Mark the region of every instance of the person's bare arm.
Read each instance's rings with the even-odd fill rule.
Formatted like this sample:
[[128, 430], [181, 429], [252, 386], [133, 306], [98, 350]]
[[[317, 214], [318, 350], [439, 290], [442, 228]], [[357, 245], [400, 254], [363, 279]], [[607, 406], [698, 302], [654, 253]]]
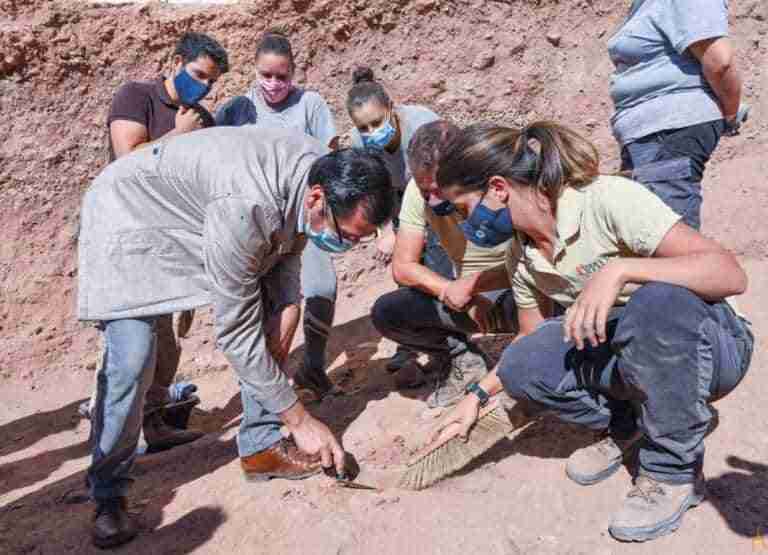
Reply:
[[519, 331], [514, 340], [517, 341], [523, 337], [531, 334], [547, 317], [547, 310], [539, 306], [535, 306], [537, 307], [517, 309], [517, 314], [519, 327]]
[[702, 65], [704, 76], [717, 96], [721, 105], [721, 109], [725, 119], [731, 121], [736, 118], [741, 100], [742, 79], [736, 67], [734, 49], [727, 36], [699, 41], [689, 46], [688, 50]]
[[590, 278], [574, 304], [569, 309], [564, 323], [565, 339], [575, 341], [578, 349], [582, 349], [586, 339], [593, 347], [606, 340], [606, 325], [609, 312], [625, 285], [629, 283], [642, 284], [650, 282], [660, 282], [685, 287], [707, 301], [718, 301], [730, 296], [743, 293], [747, 286], [747, 276], [734, 256], [713, 240], [707, 238], [680, 221], [672, 227], [658, 246], [652, 258], [641, 257], [615, 259]]
[[[130, 120], [116, 119], [110, 123], [110, 137], [115, 158], [119, 158], [155, 141], [150, 141], [148, 129], [145, 125]], [[166, 134], [162, 138], [178, 135], [200, 128], [202, 124], [202, 118], [194, 109], [182, 107], [178, 110], [175, 120], [175, 128]]]
[[140, 146], [148, 142], [149, 138], [147, 127], [139, 123], [128, 120], [115, 120], [110, 123], [110, 137], [115, 158], [119, 158], [131, 152]]
[[431, 295], [439, 298], [444, 289], [451, 281], [431, 270], [421, 263], [421, 257], [424, 249], [425, 239], [424, 232], [402, 228], [398, 230], [393, 259], [393, 276], [396, 282], [400, 285], [417, 288]]
[[717, 301], [730, 296], [742, 294], [747, 288], [747, 276], [735, 256], [713, 240], [706, 237], [683, 223], [677, 223], [666, 235], [656, 250], [653, 258], [630, 258], [621, 260], [625, 282], [642, 284], [652, 281], [664, 282], [688, 288], [705, 300]]

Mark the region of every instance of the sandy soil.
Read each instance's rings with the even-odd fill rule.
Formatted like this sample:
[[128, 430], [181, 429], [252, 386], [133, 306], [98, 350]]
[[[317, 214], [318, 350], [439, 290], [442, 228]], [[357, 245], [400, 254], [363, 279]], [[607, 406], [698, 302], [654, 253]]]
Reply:
[[[297, 39], [300, 76], [328, 98], [345, 126], [342, 105], [352, 66], [362, 61], [372, 62], [400, 101], [428, 103], [460, 123], [485, 118], [515, 122], [546, 116], [577, 126], [595, 139], [611, 168], [617, 155], [608, 126], [607, 78], [611, 68], [603, 47], [625, 3], [616, 1], [476, 3], [426, 0], [394, 3], [256, 2], [226, 8], [82, 7], [37, 0], [0, 0], [0, 112], [4, 133], [0, 154], [0, 302], [0, 553], [91, 553], [88, 534], [91, 507], [85, 502], [84, 471], [88, 462], [88, 424], [77, 417], [77, 404], [89, 395], [99, 350], [99, 338], [93, 329], [74, 322], [71, 309], [77, 274], [73, 241], [79, 195], [102, 166], [105, 110], [114, 89], [125, 79], [151, 76], [161, 69], [165, 54], [179, 32], [190, 27], [210, 31], [229, 47], [234, 65], [211, 100], [212, 107], [249, 83], [254, 35], [272, 23], [285, 23]], [[200, 385], [203, 402], [193, 421], [209, 433], [195, 444], [140, 459], [131, 509], [141, 515], [142, 533], [121, 553], [378, 553], [505, 554], [554, 553], [749, 553], [767, 549], [753, 539], [768, 530], [768, 448], [762, 438], [767, 422], [761, 401], [767, 397], [768, 333], [768, 191], [762, 182], [768, 173], [766, 39], [768, 9], [764, 2], [732, 1], [734, 39], [754, 115], [741, 137], [723, 140], [705, 178], [704, 228], [739, 255], [749, 272], [750, 289], [739, 305], [754, 323], [758, 343], [750, 374], [734, 393], [716, 405], [719, 418], [709, 439], [705, 471], [710, 491], [709, 501], [689, 513], [680, 532], [647, 545], [622, 545], [609, 538], [605, 526], [631, 483], [628, 470], [588, 489], [567, 481], [562, 468], [569, 453], [591, 441], [589, 433], [546, 419], [502, 443], [466, 471], [422, 493], [392, 489], [392, 480], [432, 419], [421, 399], [427, 392], [397, 393], [382, 364], [395, 347], [374, 332], [367, 313], [374, 299], [394, 286], [386, 270], [371, 263], [369, 244], [339, 262], [340, 300], [329, 356], [332, 378], [350, 394], [311, 409], [332, 424], [364, 469], [359, 481], [382, 485], [383, 493], [337, 489], [322, 476], [299, 483], [246, 484], [241, 477], [233, 438], [241, 413], [235, 380], [223, 357], [213, 349], [209, 315], [203, 310], [183, 346], [182, 373]], [[482, 338], [483, 345], [498, 355], [507, 338]], [[303, 351], [300, 336], [291, 357], [294, 365]], [[546, 39], [551, 32], [562, 35], [558, 47]]]

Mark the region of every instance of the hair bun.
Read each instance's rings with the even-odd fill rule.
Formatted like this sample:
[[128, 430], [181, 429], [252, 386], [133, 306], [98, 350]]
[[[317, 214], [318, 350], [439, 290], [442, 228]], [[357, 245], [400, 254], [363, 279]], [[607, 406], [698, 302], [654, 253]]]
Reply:
[[370, 67], [366, 66], [362, 66], [355, 69], [352, 76], [353, 84], [357, 84], [365, 82], [375, 82], [374, 72]]

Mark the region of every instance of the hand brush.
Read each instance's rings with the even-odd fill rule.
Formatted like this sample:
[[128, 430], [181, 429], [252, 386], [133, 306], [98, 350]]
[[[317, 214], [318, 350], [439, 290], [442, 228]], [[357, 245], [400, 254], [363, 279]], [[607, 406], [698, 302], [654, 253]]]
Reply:
[[466, 440], [458, 436], [449, 437], [459, 424], [452, 424], [433, 442], [422, 448], [407, 464], [407, 468], [400, 477], [398, 487], [414, 490], [425, 489], [462, 468], [489, 450], [497, 443], [513, 431], [523, 427], [531, 421], [524, 414], [521, 405], [502, 393], [494, 396], [479, 412], [478, 419], [469, 432]]

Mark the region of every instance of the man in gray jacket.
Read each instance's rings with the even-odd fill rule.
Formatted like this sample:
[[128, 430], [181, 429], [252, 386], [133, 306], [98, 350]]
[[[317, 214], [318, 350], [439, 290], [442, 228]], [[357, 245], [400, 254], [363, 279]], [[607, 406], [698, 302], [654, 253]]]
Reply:
[[[332, 152], [315, 140], [291, 132], [244, 127], [207, 129], [155, 143], [112, 163], [95, 180], [83, 199], [79, 245], [78, 318], [99, 321], [105, 337], [104, 365], [99, 373], [92, 439], [92, 462], [87, 475], [97, 508], [92, 541], [102, 548], [130, 541], [137, 529], [125, 510], [125, 492], [141, 425], [143, 398], [152, 380], [156, 343], [155, 320], [159, 316], [212, 304], [214, 308], [216, 341], [239, 376], [244, 413], [237, 444], [246, 479], [304, 478], [327, 466], [343, 472], [344, 451], [328, 427], [305, 411], [281, 369], [299, 320], [301, 250], [308, 238], [321, 248], [342, 253], [389, 219], [393, 208], [389, 173], [381, 159], [371, 152], [354, 150]], [[289, 430], [292, 441], [282, 437], [281, 425]]]

